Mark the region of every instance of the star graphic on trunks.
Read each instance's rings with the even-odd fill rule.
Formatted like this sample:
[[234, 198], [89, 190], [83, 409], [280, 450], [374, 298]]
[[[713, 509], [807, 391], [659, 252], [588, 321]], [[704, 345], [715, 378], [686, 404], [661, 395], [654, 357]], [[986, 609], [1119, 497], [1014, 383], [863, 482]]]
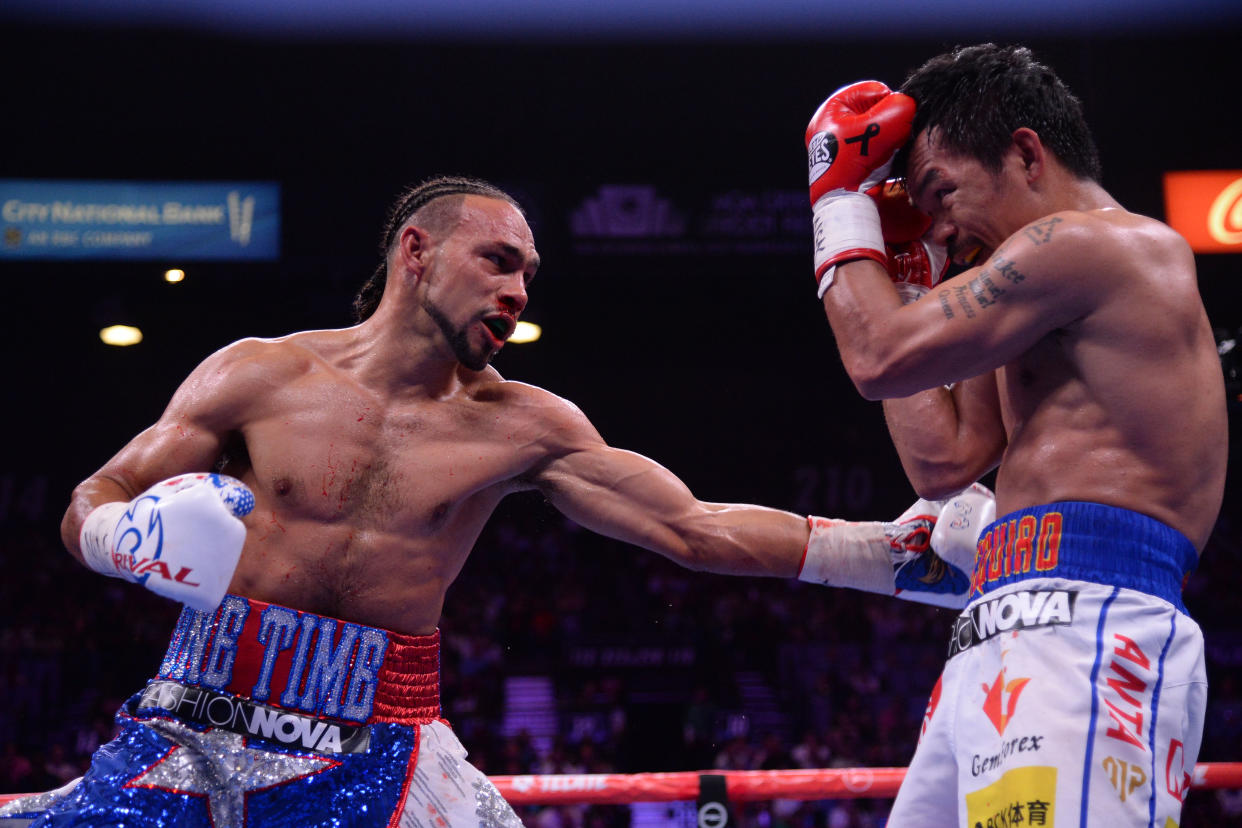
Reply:
[[159, 760], [130, 780], [125, 787], [144, 787], [182, 794], [206, 797], [211, 823], [220, 828], [246, 825], [246, 796], [251, 792], [270, 788], [322, 772], [340, 764], [331, 758], [288, 754], [248, 747], [243, 736], [223, 730], [198, 731], [178, 722], [154, 718], [144, 723], [174, 743], [174, 747]]

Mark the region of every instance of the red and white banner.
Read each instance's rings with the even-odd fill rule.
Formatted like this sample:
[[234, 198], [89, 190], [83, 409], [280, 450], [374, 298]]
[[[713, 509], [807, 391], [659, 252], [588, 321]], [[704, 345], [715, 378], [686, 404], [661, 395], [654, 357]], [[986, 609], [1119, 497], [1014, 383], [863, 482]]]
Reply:
[[1242, 252], [1242, 170], [1226, 171], [1191, 171], [1169, 172], [1164, 175], [1166, 221], [1186, 239], [1196, 253], [1215, 253]]

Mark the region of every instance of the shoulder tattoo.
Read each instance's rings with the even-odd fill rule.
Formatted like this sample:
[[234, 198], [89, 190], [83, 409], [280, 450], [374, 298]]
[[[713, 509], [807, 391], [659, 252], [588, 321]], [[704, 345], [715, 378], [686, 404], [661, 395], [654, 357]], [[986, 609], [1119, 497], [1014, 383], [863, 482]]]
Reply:
[[1027, 226], [1023, 231], [1024, 235], [1033, 243], [1038, 246], [1048, 242], [1052, 237], [1055, 226], [1060, 223], [1063, 219], [1054, 216]]

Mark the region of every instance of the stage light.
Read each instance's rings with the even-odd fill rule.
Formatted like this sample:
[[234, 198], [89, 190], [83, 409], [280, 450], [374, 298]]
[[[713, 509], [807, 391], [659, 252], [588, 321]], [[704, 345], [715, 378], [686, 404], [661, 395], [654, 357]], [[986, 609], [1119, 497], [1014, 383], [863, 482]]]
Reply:
[[519, 321], [517, 324], [513, 334], [509, 337], [508, 342], [518, 344], [533, 342], [541, 338], [542, 330], [540, 326], [529, 322]]
[[100, 339], [106, 344], [119, 347], [135, 345], [141, 342], [143, 338], [142, 331], [137, 327], [117, 324], [100, 329]]

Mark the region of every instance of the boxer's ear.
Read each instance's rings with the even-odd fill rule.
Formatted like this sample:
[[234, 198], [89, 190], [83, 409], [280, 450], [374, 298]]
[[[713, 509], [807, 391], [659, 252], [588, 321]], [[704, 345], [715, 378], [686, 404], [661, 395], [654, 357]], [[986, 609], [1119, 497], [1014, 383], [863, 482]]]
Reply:
[[403, 268], [412, 272], [417, 277], [421, 277], [427, 265], [427, 259], [431, 246], [430, 236], [423, 228], [410, 224], [403, 228], [398, 238], [398, 253], [399, 261]]
[[1027, 127], [1023, 127], [1014, 131], [1012, 135], [1013, 147], [1020, 159], [1028, 182], [1032, 182], [1037, 179], [1043, 174], [1045, 166], [1045, 149], [1037, 132]]

